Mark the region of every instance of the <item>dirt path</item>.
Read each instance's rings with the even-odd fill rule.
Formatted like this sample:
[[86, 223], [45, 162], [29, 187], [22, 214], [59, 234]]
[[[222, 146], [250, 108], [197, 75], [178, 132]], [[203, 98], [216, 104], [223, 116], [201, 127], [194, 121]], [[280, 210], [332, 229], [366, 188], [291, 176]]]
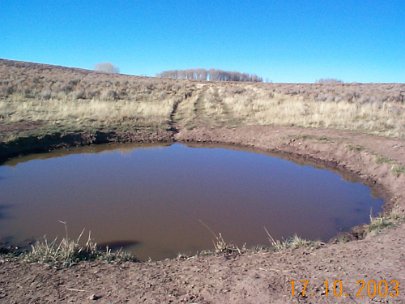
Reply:
[[175, 134], [179, 132], [179, 128], [178, 121], [176, 117], [178, 114], [178, 110], [179, 106], [182, 102], [186, 102], [188, 99], [192, 97], [192, 92], [188, 92], [184, 94], [184, 99], [179, 99], [174, 102], [173, 107], [169, 116], [169, 120], [168, 124], [169, 126], [168, 131], [173, 132], [173, 134]]
[[[103, 263], [82, 263], [69, 269], [53, 269], [43, 265], [25, 264], [21, 262], [0, 262], [0, 303], [52, 303], [59, 302], [86, 303], [90, 302], [105, 303], [405, 303], [405, 223], [395, 227], [386, 229], [380, 234], [370, 234], [360, 241], [329, 243], [319, 248], [303, 248], [278, 252], [248, 252], [241, 255], [220, 255], [202, 256], [181, 260], [166, 260], [157, 262], [110, 265]], [[325, 165], [361, 178], [363, 182], [373, 185], [373, 189], [386, 197], [387, 212], [392, 210], [400, 216], [405, 216], [405, 174], [401, 171], [405, 164], [405, 141], [343, 131], [272, 127], [243, 127], [231, 129], [198, 128], [191, 130], [182, 129], [175, 135], [177, 140], [191, 142], [217, 142], [246, 146], [282, 154], [286, 157]], [[360, 287], [356, 280], [375, 281], [388, 280], [389, 292], [395, 295], [395, 280], [399, 282], [398, 296], [383, 298], [378, 296], [367, 298], [367, 288], [361, 291], [362, 297], [355, 297]], [[335, 280], [342, 280], [345, 297], [334, 297], [331, 290], [327, 297], [324, 289], [325, 279], [331, 284]], [[298, 280], [309, 279], [307, 297], [300, 296], [301, 286]], [[291, 296], [291, 280], [296, 280], [296, 297]], [[93, 293], [98, 300], [89, 300]]]

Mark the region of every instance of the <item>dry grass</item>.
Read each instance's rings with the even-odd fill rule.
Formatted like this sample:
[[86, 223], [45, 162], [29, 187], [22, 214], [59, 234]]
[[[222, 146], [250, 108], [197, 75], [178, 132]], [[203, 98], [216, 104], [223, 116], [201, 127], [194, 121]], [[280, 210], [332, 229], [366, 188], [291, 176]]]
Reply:
[[405, 174], [405, 166], [390, 158], [380, 155], [378, 155], [374, 154], [374, 155], [376, 159], [376, 163], [382, 165], [380, 164], [385, 164], [389, 166], [391, 171], [398, 177], [403, 174]]
[[[9, 141], [21, 136], [39, 136], [57, 132], [100, 131], [120, 131], [129, 132], [144, 128], [149, 129], [168, 129], [171, 114], [174, 104], [186, 98], [194, 89], [194, 84], [186, 82], [101, 73], [82, 70], [43, 65], [0, 60], [0, 123], [7, 131], [1, 132], [0, 141]], [[21, 125], [35, 124], [35, 128], [23, 131]]]
[[214, 252], [218, 254], [241, 254], [244, 250], [245, 252], [245, 246], [241, 247], [243, 248], [241, 249], [237, 246], [231, 243], [225, 241], [221, 233], [216, 234], [206, 223], [201, 220], [199, 220], [200, 224], [206, 228], [210, 233], [213, 237]]
[[33, 262], [45, 264], [53, 266], [69, 267], [76, 264], [81, 261], [88, 261], [101, 260], [109, 262], [117, 262], [136, 261], [136, 258], [130, 254], [120, 250], [113, 252], [108, 248], [104, 251], [99, 250], [96, 243], [91, 239], [91, 234], [89, 233], [87, 241], [83, 244], [81, 244], [81, 239], [83, 235], [84, 229], [77, 239], [72, 239], [68, 236], [66, 223], [65, 222], [66, 236], [59, 241], [56, 239], [50, 242], [49, 242], [45, 236], [43, 240], [38, 241], [32, 246], [30, 251], [22, 255], [23, 259], [28, 262]]
[[25, 99], [19, 96], [13, 96], [13, 99], [0, 100], [0, 110], [2, 123], [10, 125], [26, 122], [35, 123], [44, 123], [48, 129], [57, 129], [60, 131], [81, 131], [104, 130], [133, 130], [140, 127], [157, 128], [165, 128], [167, 126], [174, 101], [174, 99], [168, 99], [161, 101], [155, 101], [135, 102], [128, 100], [109, 101], [97, 100], [66, 100], [55, 99], [47, 100]]
[[272, 249], [276, 251], [280, 251], [288, 249], [296, 249], [304, 247], [317, 248], [321, 245], [321, 242], [317, 241], [313, 241], [307, 240], [302, 238], [297, 235], [293, 235], [293, 236], [284, 240], [277, 240], [273, 238], [265, 226], [264, 229], [266, 233]]
[[[234, 125], [271, 125], [294, 126], [316, 128], [328, 128], [352, 130], [387, 136], [405, 137], [405, 104], [393, 101], [387, 101], [373, 102], [355, 102], [343, 99], [338, 101], [331, 100], [321, 101], [313, 99], [305, 94], [299, 95], [288, 95], [284, 93], [275, 93], [267, 88], [250, 85], [244, 87], [238, 94], [230, 94], [230, 89], [223, 86], [211, 87], [206, 91], [199, 104], [188, 105], [194, 108], [194, 112], [200, 112], [200, 116], [206, 117], [206, 121]], [[188, 114], [193, 111], [188, 109]]]
[[[0, 124], [6, 127], [1, 136], [0, 141], [8, 141], [20, 136], [48, 134], [55, 132], [110, 130], [131, 131], [138, 128], [159, 129], [168, 129], [174, 123], [179, 127], [193, 128], [198, 126], [209, 127], [229, 127], [247, 125], [272, 125], [343, 129], [394, 137], [405, 138], [405, 84], [343, 84], [337, 83], [291, 84], [231, 83], [213, 83], [139, 77], [123, 75], [99, 73], [84, 70], [0, 60]], [[38, 127], [22, 132], [20, 127], [25, 123], [37, 123]], [[174, 105], [178, 105], [175, 115], [171, 117]]]
[[367, 232], [372, 234], [376, 234], [380, 233], [383, 229], [396, 226], [399, 223], [404, 221], [404, 217], [398, 214], [394, 213], [389, 214], [389, 215], [374, 217], [372, 215], [370, 211], [370, 223], [367, 227]]
[[220, 254], [232, 254], [237, 253], [235, 254], [240, 254], [245, 251], [244, 247], [241, 249], [237, 246], [231, 243], [225, 241], [220, 232], [218, 235], [215, 235], [215, 240], [213, 240], [214, 248], [215, 253]]

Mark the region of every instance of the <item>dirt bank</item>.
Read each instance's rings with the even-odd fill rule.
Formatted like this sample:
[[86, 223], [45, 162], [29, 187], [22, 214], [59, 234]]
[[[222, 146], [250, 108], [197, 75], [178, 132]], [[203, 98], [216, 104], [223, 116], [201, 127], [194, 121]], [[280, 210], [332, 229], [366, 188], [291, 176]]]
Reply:
[[[42, 303], [65, 302], [83, 303], [96, 301], [100, 303], [296, 303], [370, 303], [403, 303], [405, 299], [405, 233], [405, 224], [400, 224], [396, 227], [384, 229], [382, 233], [368, 235], [363, 239], [346, 243], [340, 242], [327, 244], [318, 249], [304, 248], [279, 252], [248, 252], [241, 255], [220, 255], [202, 256], [179, 260], [166, 260], [157, 262], [110, 265], [103, 263], [83, 263], [68, 269], [53, 269], [43, 265], [27, 264], [17, 261], [6, 261], [0, 255], [0, 303]], [[360, 177], [364, 181], [386, 196], [386, 212], [394, 212], [401, 216], [405, 216], [405, 175], [402, 171], [405, 164], [405, 141], [343, 131], [274, 127], [243, 127], [231, 129], [212, 129], [198, 128], [191, 130], [182, 129], [174, 138], [179, 141], [192, 142], [211, 142], [241, 145], [317, 162]], [[390, 293], [395, 296], [395, 279], [399, 282], [398, 296], [382, 298], [377, 295], [372, 300], [367, 295], [367, 289], [362, 290], [363, 298], [355, 297], [360, 287], [355, 281], [363, 279], [367, 282], [373, 279], [377, 281], [388, 280]], [[324, 280], [331, 282], [338, 279], [342, 281], [346, 297], [336, 298], [330, 290], [328, 297], [324, 289]], [[309, 279], [307, 297], [300, 296], [301, 286], [298, 280]], [[296, 297], [291, 296], [291, 280], [296, 280]]]
[[4, 142], [0, 142], [0, 164], [13, 157], [34, 153], [48, 152], [48, 151], [78, 146], [84, 146], [94, 144], [117, 143], [126, 143], [130, 142], [145, 143], [173, 142], [173, 131], [157, 130], [142, 130], [127, 132], [107, 132], [97, 131], [92, 133], [88, 132], [56, 133], [39, 137], [37, 136], [33, 136], [21, 137], [15, 140], [6, 143]]

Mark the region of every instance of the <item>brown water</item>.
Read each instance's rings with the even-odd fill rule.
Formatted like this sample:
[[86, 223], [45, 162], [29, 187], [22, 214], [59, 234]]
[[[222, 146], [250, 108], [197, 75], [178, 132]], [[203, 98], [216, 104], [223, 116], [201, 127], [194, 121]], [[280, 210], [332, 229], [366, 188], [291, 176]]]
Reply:
[[372, 196], [370, 189], [364, 185], [346, 180], [335, 172], [299, 164], [264, 154], [218, 147], [190, 147], [179, 143], [169, 146], [158, 146], [110, 145], [54, 152], [18, 158], [0, 167], [0, 240], [16, 243], [31, 238], [64, 236], [64, 227], [58, 220], [67, 222], [70, 237], [77, 236], [83, 228], [91, 230], [93, 238], [99, 243], [108, 244], [113, 247], [123, 247], [142, 259], [159, 259], [176, 256], [179, 252], [189, 254], [206, 249], [212, 249], [213, 236], [201, 221], [216, 232], [220, 232], [225, 240], [241, 245], [268, 245], [267, 237], [263, 227], [267, 227], [274, 238], [280, 239], [297, 234], [305, 238], [326, 240], [340, 232], [368, 221], [371, 207], [375, 214], [381, 208], [382, 200]]

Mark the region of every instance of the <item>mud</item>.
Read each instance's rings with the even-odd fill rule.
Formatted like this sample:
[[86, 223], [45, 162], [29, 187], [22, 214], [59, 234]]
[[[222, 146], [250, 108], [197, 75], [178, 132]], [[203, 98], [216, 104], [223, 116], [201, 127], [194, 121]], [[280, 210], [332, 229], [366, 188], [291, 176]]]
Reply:
[[[250, 251], [241, 255], [219, 255], [199, 256], [177, 260], [175, 259], [153, 262], [110, 265], [103, 263], [82, 263], [69, 269], [53, 269], [43, 265], [26, 264], [19, 261], [6, 261], [2, 258], [0, 264], [0, 302], [9, 303], [97, 302], [105, 303], [317, 303], [403, 303], [405, 299], [405, 224], [401, 223], [396, 227], [386, 229], [379, 234], [368, 234], [364, 239], [343, 243], [329, 243], [318, 249], [302, 248], [274, 253], [266, 251], [255, 252]], [[176, 141], [220, 143], [239, 145], [287, 155], [317, 162], [357, 176], [385, 193], [385, 213], [394, 212], [400, 216], [405, 216], [405, 174], [396, 169], [405, 166], [405, 141], [344, 131], [271, 127], [243, 127], [231, 129], [212, 129], [198, 128], [191, 130], [182, 129], [175, 136]], [[363, 289], [362, 297], [356, 297], [359, 287], [356, 281], [361, 280], [395, 280], [399, 282], [398, 297], [393, 290], [394, 286], [389, 285], [393, 296], [384, 298], [377, 296], [369, 298]], [[325, 296], [324, 280], [332, 281], [337, 279], [342, 280], [345, 292], [343, 297]], [[309, 293], [304, 297], [299, 295], [300, 285], [296, 287], [295, 297], [291, 296], [291, 280], [309, 279]], [[8, 151], [19, 151], [18, 147], [10, 148], [2, 146], [3, 158], [16, 155]]]

